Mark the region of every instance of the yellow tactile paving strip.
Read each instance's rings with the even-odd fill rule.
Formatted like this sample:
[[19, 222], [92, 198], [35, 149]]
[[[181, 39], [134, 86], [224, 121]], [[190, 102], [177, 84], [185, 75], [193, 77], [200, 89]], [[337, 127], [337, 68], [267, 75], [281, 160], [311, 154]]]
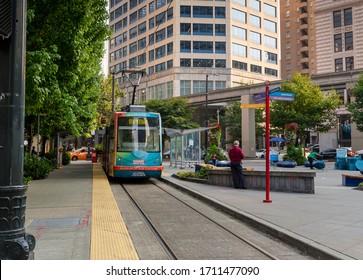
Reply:
[[90, 260], [137, 260], [139, 259], [120, 212], [105, 174], [100, 164], [93, 164], [93, 195], [92, 212], [91, 235], [91, 239]]

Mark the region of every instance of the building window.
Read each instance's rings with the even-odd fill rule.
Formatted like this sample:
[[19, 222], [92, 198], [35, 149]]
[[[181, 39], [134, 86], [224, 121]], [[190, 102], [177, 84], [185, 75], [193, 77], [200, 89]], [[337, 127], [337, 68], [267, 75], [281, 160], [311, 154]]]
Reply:
[[335, 59], [335, 72], [342, 72], [343, 70], [343, 59], [341, 58], [337, 59]]
[[354, 70], [354, 57], [346, 57], [345, 62], [346, 60], [346, 71], [353, 70]]
[[146, 63], [146, 53], [144, 53], [138, 56], [138, 65], [142, 65]]
[[215, 42], [215, 53], [224, 54], [226, 53], [226, 42]]
[[344, 26], [351, 25], [353, 24], [352, 19], [352, 8], [348, 8], [350, 9], [344, 9]]
[[277, 48], [277, 40], [276, 38], [265, 35], [264, 38], [264, 45], [268, 47], [275, 48]]
[[147, 9], [145, 5], [144, 7], [138, 10], [138, 15], [139, 19], [140, 19], [146, 16], [147, 13]]
[[154, 34], [150, 34], [149, 37], [149, 45], [153, 45], [155, 41], [154, 40]]
[[169, 43], [167, 45], [167, 55], [169, 55], [173, 53], [173, 42]]
[[265, 61], [266, 61], [270, 63], [277, 64], [277, 54], [269, 52], [266, 52], [265, 50]]
[[171, 82], [167, 82], [167, 98], [172, 98], [173, 96], [173, 81], [169, 81]]
[[150, 75], [154, 74], [154, 66], [150, 67], [149, 66], [148, 74]]
[[186, 96], [191, 95], [191, 81], [189, 80], [181, 80], [180, 83], [180, 96]]
[[224, 18], [226, 17], [225, 8], [226, 7], [215, 7], [215, 18]]
[[191, 6], [180, 6], [180, 17], [191, 17]]
[[168, 62], [167, 60], [167, 69], [173, 68], [173, 60], [169, 60]]
[[146, 46], [146, 37], [143, 38], [138, 41], [138, 50], [144, 49]]
[[165, 62], [155, 65], [155, 72], [157, 73], [165, 70], [166, 69], [165, 66]]
[[146, 22], [144, 22], [138, 25], [138, 33], [139, 35], [146, 32]]
[[155, 57], [154, 56], [154, 50], [150, 50], [152, 51], [149, 51], [149, 62], [154, 61]]
[[240, 39], [245, 41], [247, 37], [246, 36], [246, 31], [247, 33], [246, 29], [240, 27], [234, 26], [232, 26], [232, 37], [235, 38]]
[[226, 87], [226, 82], [224, 81], [215, 81], [215, 88], [216, 90], [221, 89], [225, 89]]
[[211, 42], [198, 41], [194, 41], [193, 44], [193, 53], [213, 53], [213, 42], [209, 41]]
[[129, 33], [130, 31], [130, 37], [129, 35], [130, 39], [131, 39], [137, 36], [137, 27], [135, 27], [131, 29], [130, 29]]
[[250, 71], [254, 73], [258, 73], [261, 74], [262, 72], [262, 67], [260, 66], [255, 65], [251, 64], [250, 68], [252, 69]]
[[220, 59], [216, 59], [215, 62], [215, 67], [218, 68], [226, 68], [226, 60]]
[[224, 24], [215, 24], [215, 36], [225, 36], [226, 34], [226, 25]]
[[255, 27], [261, 28], [261, 18], [257, 16], [250, 14], [250, 25], [251, 25]]
[[117, 32], [122, 29], [122, 20], [121, 20], [115, 24], [115, 32]]
[[242, 62], [233, 60], [232, 62], [232, 66], [233, 68], [247, 71], [247, 63]]
[[129, 67], [132, 68], [136, 67], [137, 65], [137, 57], [135, 57], [130, 59], [129, 60]]
[[246, 6], [246, 0], [233, 0], [233, 2], [239, 4], [243, 6]]
[[248, 1], [250, 2], [250, 8], [251, 8], [257, 11], [261, 11], [261, 2], [257, 0], [252, 0]]
[[270, 76], [274, 76], [277, 77], [278, 75], [278, 71], [275, 69], [267, 68], [266, 66], [265, 70], [265, 74]]
[[213, 24], [193, 24], [193, 35], [204, 35], [213, 36]]
[[250, 58], [256, 60], [261, 61], [261, 50], [253, 48], [250, 48]]
[[334, 48], [335, 52], [341, 52], [342, 50], [342, 34], [335, 34], [334, 37]]
[[334, 28], [338, 28], [341, 27], [341, 11], [334, 11], [333, 14], [333, 26]]
[[[264, 12], [269, 15], [275, 17], [277, 16], [276, 7], [273, 6], [268, 4], [264, 3]], [[288, 15], [286, 14], [286, 16], [290, 16]]]
[[180, 23], [180, 34], [183, 35], [191, 35], [191, 23]]
[[275, 32], [276, 34], [277, 30], [277, 24], [275, 22], [265, 19], [264, 20], [264, 29], [268, 31]]
[[191, 53], [191, 41], [180, 41], [180, 51], [184, 53]]
[[193, 6], [193, 17], [196, 18], [213, 18], [213, 7], [209, 6]]
[[154, 17], [153, 17], [149, 19], [149, 30], [153, 28], [154, 28], [155, 24]]
[[353, 32], [346, 32], [345, 35], [345, 49], [346, 51], [351, 50], [353, 50]]
[[213, 65], [213, 60], [211, 59], [193, 59], [193, 67], [212, 67]]
[[130, 10], [137, 6], [138, 2], [137, 0], [130, 0]]
[[155, 53], [156, 59], [158, 59], [164, 57], [166, 54], [166, 50], [165, 45], [157, 48], [156, 47]]
[[156, 3], [156, 9], [158, 9], [164, 6], [165, 4], [166, 6], [166, 0], [157, 0]]
[[159, 42], [165, 39], [166, 37], [166, 30], [164, 27], [163, 29], [156, 32], [156, 42]]
[[232, 19], [243, 23], [246, 23], [246, 13], [242, 11], [234, 9], [232, 9]]
[[252, 42], [260, 45], [261, 43], [261, 34], [253, 31], [250, 31], [250, 41]]
[[[194, 80], [193, 83], [193, 94], [205, 93], [206, 91], [206, 81], [198, 81]], [[208, 81], [208, 89], [212, 91], [213, 89], [213, 81]]]
[[159, 25], [165, 22], [166, 20], [166, 16], [165, 18], [166, 12], [163, 12], [159, 14], [156, 16], [156, 25]]
[[150, 13], [154, 12], [155, 8], [155, 3], [153, 0], [151, 3], [150, 1], [149, 8], [149, 13]]
[[130, 18], [129, 22], [131, 23], [129, 24], [132, 24], [136, 22], [137, 20], [137, 12], [133, 12], [135, 13], [130, 14], [129, 18]]
[[169, 8], [167, 11], [167, 20], [171, 20], [173, 17], [173, 8]]
[[184, 58], [180, 59], [180, 66], [183, 67], [191, 67], [191, 59], [182, 59]]
[[135, 42], [129, 45], [129, 53], [131, 54], [137, 51], [137, 42]]
[[238, 56], [247, 57], [247, 47], [243, 45], [233, 43], [232, 46], [232, 52], [233, 54]]

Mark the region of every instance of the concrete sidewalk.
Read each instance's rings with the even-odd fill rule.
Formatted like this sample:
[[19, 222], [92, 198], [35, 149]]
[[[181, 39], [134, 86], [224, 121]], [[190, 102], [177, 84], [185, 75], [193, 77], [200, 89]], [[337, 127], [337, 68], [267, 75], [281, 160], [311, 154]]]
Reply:
[[[165, 163], [165, 178], [183, 185], [203, 195], [219, 201], [247, 214], [304, 238], [342, 254], [350, 258], [363, 260], [363, 191], [358, 191], [351, 187], [342, 186], [341, 174], [346, 173], [358, 175], [360, 171], [334, 170], [334, 163], [328, 163], [324, 170], [316, 170], [315, 187], [315, 194], [271, 192], [270, 197], [273, 203], [263, 203], [265, 192], [250, 190], [238, 190], [227, 187], [214, 186], [183, 181], [170, 176], [180, 171], [192, 171], [192, 168], [183, 169], [171, 167], [169, 163]], [[245, 160], [243, 166], [254, 168], [258, 170], [265, 170], [265, 162], [261, 160]], [[284, 170], [273, 166], [271, 170]], [[295, 169], [307, 169], [302, 166]]]

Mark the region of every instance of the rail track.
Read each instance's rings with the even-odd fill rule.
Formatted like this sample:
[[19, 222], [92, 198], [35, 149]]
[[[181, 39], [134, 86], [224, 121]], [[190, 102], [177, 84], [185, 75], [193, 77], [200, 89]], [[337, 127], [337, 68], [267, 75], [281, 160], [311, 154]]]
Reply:
[[225, 214], [198, 200], [177, 190], [158, 180], [152, 179], [143, 181], [122, 183], [118, 185], [113, 185], [114, 191], [119, 198], [119, 206], [131, 235], [135, 246], [141, 259], [170, 259], [191, 260], [201, 259], [205, 260], [220, 259], [266, 260], [287, 259], [312, 259], [312, 257], [262, 233], [234, 218]]

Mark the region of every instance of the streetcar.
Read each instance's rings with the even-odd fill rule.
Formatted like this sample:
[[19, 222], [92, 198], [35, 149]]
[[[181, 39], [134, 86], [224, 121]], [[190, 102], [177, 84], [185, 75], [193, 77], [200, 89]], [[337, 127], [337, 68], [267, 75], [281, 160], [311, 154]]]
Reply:
[[117, 112], [113, 112], [109, 124], [103, 137], [103, 167], [108, 176], [116, 178], [160, 178], [163, 170], [162, 161], [162, 135], [161, 118], [159, 113], [146, 112], [145, 106], [139, 105], [130, 105], [127, 111]]

